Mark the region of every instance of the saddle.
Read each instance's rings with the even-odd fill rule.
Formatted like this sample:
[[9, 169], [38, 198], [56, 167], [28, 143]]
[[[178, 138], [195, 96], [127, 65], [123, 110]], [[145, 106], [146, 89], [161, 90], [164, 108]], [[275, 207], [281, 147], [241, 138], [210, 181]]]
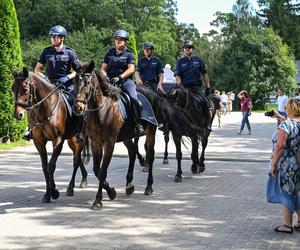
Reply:
[[74, 98], [73, 94], [65, 90], [60, 90], [60, 92], [66, 105], [70, 116], [72, 116], [72, 107], [74, 102]]
[[[137, 91], [137, 95], [140, 103], [142, 104], [141, 119], [151, 123], [154, 125], [158, 126], [158, 124], [157, 120], [155, 116], [151, 105], [147, 99], [144, 95], [138, 92]], [[128, 118], [128, 114], [132, 112], [131, 103], [130, 97], [124, 92], [121, 92], [120, 98], [118, 99], [118, 103], [120, 108], [123, 119], [127, 119]]]

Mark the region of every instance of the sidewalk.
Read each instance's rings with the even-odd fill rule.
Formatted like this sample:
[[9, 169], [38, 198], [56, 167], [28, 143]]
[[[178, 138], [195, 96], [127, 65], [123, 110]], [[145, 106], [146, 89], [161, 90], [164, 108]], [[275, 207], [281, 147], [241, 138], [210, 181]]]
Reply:
[[[236, 161], [268, 161], [270, 156], [272, 144], [271, 143], [271, 138], [276, 128], [276, 122], [274, 118], [265, 117], [263, 113], [254, 113], [249, 117], [252, 128], [252, 135], [245, 135], [247, 133], [247, 129], [244, 130], [244, 135], [239, 135], [235, 133], [239, 128], [242, 116], [240, 112], [233, 112], [222, 117], [222, 127], [217, 129], [217, 122], [215, 117], [213, 126], [213, 130], [209, 138], [209, 142], [206, 151], [206, 159], [209, 160]], [[155, 152], [155, 157], [160, 160], [163, 156], [165, 144], [162, 132], [158, 131], [156, 135]], [[22, 147], [18, 147], [12, 150], [12, 152], [19, 153], [37, 154], [37, 151], [32, 143], [31, 146]], [[117, 143], [115, 147], [114, 154], [115, 157], [127, 157], [127, 151], [125, 147], [122, 143]], [[188, 148], [182, 147], [183, 155], [183, 159], [190, 159], [191, 146], [189, 142], [186, 144]], [[172, 140], [170, 140], [169, 147], [169, 156], [171, 159], [175, 157], [176, 148]], [[65, 142], [62, 154], [65, 155], [71, 155], [71, 151]], [[145, 140], [144, 136], [140, 141], [140, 148], [141, 153], [145, 154], [143, 146]], [[52, 152], [52, 146], [50, 142], [47, 145], [48, 152]], [[201, 148], [199, 150], [200, 153]]]

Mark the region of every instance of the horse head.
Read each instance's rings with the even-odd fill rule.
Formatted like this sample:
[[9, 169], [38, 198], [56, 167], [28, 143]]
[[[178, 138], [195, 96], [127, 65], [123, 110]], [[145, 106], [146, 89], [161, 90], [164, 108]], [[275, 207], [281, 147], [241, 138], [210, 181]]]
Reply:
[[79, 116], [83, 115], [83, 114], [87, 107], [87, 104], [91, 97], [93, 92], [93, 85], [92, 81], [93, 75], [92, 73], [95, 67], [95, 64], [93, 60], [89, 63], [84, 63], [74, 64], [73, 62], [72, 67], [75, 72], [76, 70], [76, 75], [74, 81], [74, 94], [75, 98], [73, 106], [73, 112], [74, 114]]
[[15, 71], [12, 73], [14, 78], [14, 81], [12, 86], [12, 90], [14, 94], [14, 115], [17, 120], [22, 120], [25, 116], [25, 114], [26, 108], [30, 107], [31, 104], [33, 100], [33, 89], [31, 81], [29, 77], [29, 73], [27, 68], [25, 67], [24, 66], [22, 71]]

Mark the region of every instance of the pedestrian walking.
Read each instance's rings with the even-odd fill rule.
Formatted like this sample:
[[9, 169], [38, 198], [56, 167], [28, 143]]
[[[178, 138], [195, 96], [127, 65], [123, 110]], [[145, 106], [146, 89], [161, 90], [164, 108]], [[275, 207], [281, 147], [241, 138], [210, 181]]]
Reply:
[[247, 135], [251, 135], [251, 126], [248, 118], [251, 114], [252, 106], [252, 102], [247, 91], [243, 90], [237, 95], [241, 102], [242, 119], [241, 123], [240, 130], [236, 132], [237, 134], [241, 135], [245, 125], [246, 124], [248, 131]]
[[222, 110], [223, 108], [221, 99], [220, 95], [220, 91], [218, 90], [214, 90], [214, 96], [218, 98], [219, 99], [220, 105], [221, 106], [218, 106], [222, 108], [216, 110], [216, 114], [218, 121], [218, 128], [221, 128], [221, 122]]
[[[293, 233], [293, 230], [300, 231], [300, 165], [299, 158], [300, 142], [300, 99], [296, 98], [291, 98], [286, 105], [286, 112], [288, 118], [283, 121], [274, 135], [272, 139], [273, 145], [273, 151], [268, 172], [269, 176], [267, 187], [267, 201], [271, 203], [277, 203], [282, 204], [283, 224], [275, 228], [273, 231], [285, 233]], [[298, 218], [297, 222], [293, 228], [292, 218], [295, 211]], [[274, 112], [276, 117], [278, 113]]]

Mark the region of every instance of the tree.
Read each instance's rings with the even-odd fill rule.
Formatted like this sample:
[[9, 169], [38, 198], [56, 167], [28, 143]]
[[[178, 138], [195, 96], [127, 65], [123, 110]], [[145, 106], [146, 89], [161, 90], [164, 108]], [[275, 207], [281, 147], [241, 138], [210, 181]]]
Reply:
[[290, 46], [294, 53], [296, 59], [300, 59], [300, 0], [258, 0], [258, 4], [261, 8], [258, 14], [262, 19], [264, 27], [272, 27], [278, 34], [282, 38], [284, 42]]
[[2, 0], [0, 3], [0, 40], [2, 41], [0, 44], [0, 137], [9, 133], [11, 140], [19, 139], [24, 130], [26, 125], [25, 121], [21, 122], [17, 122], [12, 116], [14, 108], [13, 103], [13, 95], [11, 89], [12, 84], [13, 80], [11, 70], [23, 67], [22, 66], [22, 61], [20, 43], [20, 38], [18, 22], [15, 9], [14, 4], [12, 0]]

